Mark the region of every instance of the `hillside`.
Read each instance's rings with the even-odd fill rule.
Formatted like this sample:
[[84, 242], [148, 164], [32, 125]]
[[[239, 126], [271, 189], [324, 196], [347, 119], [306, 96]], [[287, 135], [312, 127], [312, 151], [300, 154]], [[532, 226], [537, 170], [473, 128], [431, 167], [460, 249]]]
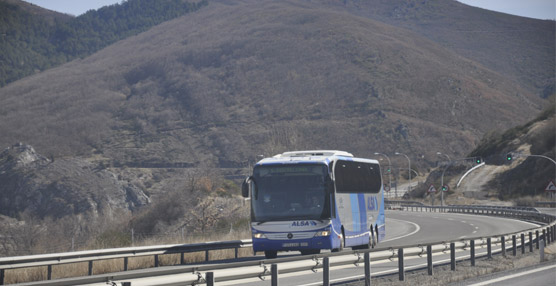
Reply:
[[[445, 162], [432, 171], [424, 183], [411, 194], [412, 198], [430, 199], [426, 191], [430, 184], [440, 187], [441, 173], [445, 171], [444, 182], [451, 188], [445, 197], [449, 204], [461, 204], [473, 202], [480, 202], [488, 204], [506, 203], [511, 205], [529, 203], [548, 199], [545, 189], [550, 181], [554, 181], [556, 177], [556, 165], [547, 158], [556, 159], [556, 120], [555, 105], [552, 104], [534, 119], [525, 124], [513, 127], [503, 132], [490, 132], [486, 134], [478, 145], [467, 157], [480, 157], [484, 159], [485, 165], [472, 172], [456, 187], [462, 175], [476, 164], [460, 161], [453, 162], [448, 169]], [[511, 160], [506, 156], [512, 154]], [[437, 193], [436, 198], [441, 197]]]
[[59, 65], [74, 59], [87, 56], [117, 41], [144, 31], [155, 25], [199, 9], [207, 4], [206, 0], [201, 1], [162, 0], [156, 1], [137, 0], [122, 1], [122, 3], [104, 7], [98, 10], [91, 10], [82, 15], [75, 17], [44, 9], [21, 0], [0, 0], [0, 87], [24, 77]]
[[[539, 155], [554, 159], [556, 158], [556, 118], [555, 105], [552, 105], [537, 117], [526, 124], [518, 126], [501, 133], [489, 133], [471, 154], [480, 154], [488, 158], [491, 164], [509, 166], [488, 183], [487, 189], [499, 190], [498, 195], [500, 199], [508, 200], [528, 196], [542, 196], [546, 187], [550, 181], [556, 180], [556, 165], [548, 159], [528, 155]], [[506, 158], [506, 154], [511, 152], [514, 157], [509, 163]]]
[[556, 21], [540, 20], [509, 15], [465, 5], [456, 1], [432, 0], [417, 1], [395, 0], [375, 0], [371, 1], [353, 0], [327, 0], [328, 5], [344, 9], [349, 12], [410, 30], [435, 42], [465, 57], [480, 63], [488, 68], [508, 77], [527, 89], [544, 98], [548, 97], [556, 93], [554, 68], [555, 64]]
[[96, 217], [103, 213], [129, 212], [147, 204], [149, 200], [142, 190], [127, 182], [119, 181], [114, 173], [109, 171], [96, 169], [97, 166], [83, 160], [68, 158], [55, 160], [46, 158], [35, 151], [32, 146], [17, 144], [3, 150], [0, 154], [0, 190], [2, 196], [0, 203], [0, 214], [12, 217], [18, 217], [24, 213], [37, 217], [49, 217], [57, 219], [69, 215], [81, 215], [86, 214], [92, 217]]
[[1, 132], [0, 145], [9, 146], [16, 140], [31, 144], [42, 153], [54, 156], [95, 156], [115, 164], [146, 165], [167, 162], [226, 167], [243, 167], [258, 154], [271, 155], [285, 150], [322, 148], [348, 150], [360, 156], [370, 156], [377, 149], [388, 153], [400, 151], [431, 158], [437, 150], [459, 154], [467, 153], [485, 132], [519, 124], [530, 119], [546, 102], [506, 77], [413, 32], [323, 5], [301, 1], [238, 1], [221, 3], [215, 2], [197, 12], [157, 26], [148, 31], [110, 46], [93, 55], [24, 79], [0, 89], [2, 103], [0, 107]]

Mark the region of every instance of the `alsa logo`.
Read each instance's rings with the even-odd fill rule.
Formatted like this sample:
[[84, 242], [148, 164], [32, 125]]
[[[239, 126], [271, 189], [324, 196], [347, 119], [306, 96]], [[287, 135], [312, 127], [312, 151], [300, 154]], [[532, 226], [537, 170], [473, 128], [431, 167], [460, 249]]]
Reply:
[[317, 224], [316, 222], [312, 221], [294, 221], [291, 226], [294, 227], [311, 226], [316, 226]]

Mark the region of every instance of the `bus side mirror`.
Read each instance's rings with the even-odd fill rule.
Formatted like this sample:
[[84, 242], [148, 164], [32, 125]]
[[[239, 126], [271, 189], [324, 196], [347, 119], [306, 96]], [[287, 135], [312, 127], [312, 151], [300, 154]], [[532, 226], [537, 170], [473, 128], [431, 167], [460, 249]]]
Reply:
[[250, 197], [249, 196], [249, 184], [251, 183], [252, 177], [250, 176], [243, 181], [242, 186], [242, 196], [246, 198]]

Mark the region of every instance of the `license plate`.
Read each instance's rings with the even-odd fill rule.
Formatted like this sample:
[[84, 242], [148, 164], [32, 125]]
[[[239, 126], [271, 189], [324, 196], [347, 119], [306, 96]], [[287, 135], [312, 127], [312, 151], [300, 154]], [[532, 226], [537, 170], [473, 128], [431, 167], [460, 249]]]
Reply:
[[308, 245], [307, 241], [302, 243], [283, 243], [282, 247], [288, 248], [297, 247], [307, 247]]

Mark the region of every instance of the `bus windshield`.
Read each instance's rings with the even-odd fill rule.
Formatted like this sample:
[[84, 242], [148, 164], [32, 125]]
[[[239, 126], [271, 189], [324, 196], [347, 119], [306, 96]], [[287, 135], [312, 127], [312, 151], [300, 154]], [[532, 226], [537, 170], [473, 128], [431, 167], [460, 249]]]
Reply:
[[293, 164], [289, 165], [282, 164], [278, 165], [255, 166], [253, 176], [256, 186], [252, 197], [252, 221], [258, 222], [310, 219], [317, 220], [321, 220], [330, 218], [330, 198], [326, 191], [325, 183], [325, 179], [328, 174], [328, 169], [326, 165], [322, 164]]

